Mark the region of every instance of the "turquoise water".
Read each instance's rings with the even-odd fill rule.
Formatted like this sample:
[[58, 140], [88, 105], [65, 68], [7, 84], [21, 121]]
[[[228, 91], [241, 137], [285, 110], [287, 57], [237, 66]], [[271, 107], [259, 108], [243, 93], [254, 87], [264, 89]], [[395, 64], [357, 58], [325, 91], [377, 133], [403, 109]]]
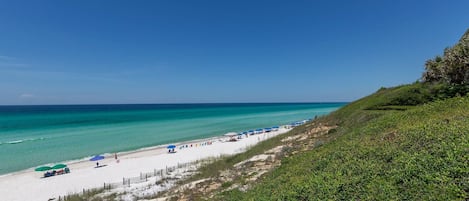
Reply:
[[44, 164], [79, 159], [98, 154], [128, 151], [146, 147], [216, 136], [229, 132], [238, 132], [253, 129], [288, 124], [292, 122], [326, 114], [341, 107], [345, 103], [299, 103], [291, 104], [283, 103], [281, 104], [162, 104], [140, 105], [83, 105], [61, 106], [0, 106], [0, 174], [8, 173], [26, 169]]

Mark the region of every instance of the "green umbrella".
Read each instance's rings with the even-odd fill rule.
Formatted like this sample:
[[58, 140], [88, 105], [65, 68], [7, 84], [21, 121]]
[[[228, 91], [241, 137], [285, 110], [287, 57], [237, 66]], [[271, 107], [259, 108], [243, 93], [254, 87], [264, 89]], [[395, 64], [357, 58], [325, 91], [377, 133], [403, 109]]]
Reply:
[[61, 169], [67, 167], [67, 165], [63, 164], [58, 164], [54, 166], [53, 165], [52, 169]]
[[36, 167], [35, 171], [45, 171], [53, 169], [52, 168], [48, 166], [42, 166], [37, 168]]

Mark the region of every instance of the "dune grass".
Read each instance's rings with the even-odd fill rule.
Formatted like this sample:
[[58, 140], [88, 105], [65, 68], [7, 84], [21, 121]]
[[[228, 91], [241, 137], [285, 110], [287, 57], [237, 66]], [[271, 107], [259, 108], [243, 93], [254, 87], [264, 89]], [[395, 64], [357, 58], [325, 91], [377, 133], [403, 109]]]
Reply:
[[[217, 199], [222, 200], [367, 200], [461, 200], [469, 198], [469, 97], [459, 97], [430, 103], [430, 98], [419, 99], [420, 95], [412, 95], [419, 86], [408, 85], [390, 89], [383, 89], [372, 95], [357, 101], [317, 121], [339, 124], [339, 128], [334, 133], [336, 139], [318, 148], [283, 159], [281, 166], [270, 173], [260, 182], [247, 192], [242, 192], [236, 189], [220, 193]], [[393, 105], [404, 106], [406, 110], [384, 110], [379, 107]], [[420, 102], [405, 101], [406, 97]], [[394, 102], [399, 99], [403, 102]]]

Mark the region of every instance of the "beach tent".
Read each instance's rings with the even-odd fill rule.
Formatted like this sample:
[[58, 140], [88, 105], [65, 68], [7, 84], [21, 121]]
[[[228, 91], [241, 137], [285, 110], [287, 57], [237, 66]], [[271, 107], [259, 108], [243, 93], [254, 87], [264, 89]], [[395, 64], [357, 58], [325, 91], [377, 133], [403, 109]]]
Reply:
[[278, 131], [279, 130], [279, 126], [273, 126], [272, 129], [274, 131]]
[[261, 128], [257, 129], [256, 129], [254, 133], [254, 134], [258, 134], [263, 133], [264, 130]]
[[249, 130], [248, 133], [250, 135], [254, 134], [254, 130]]
[[267, 132], [271, 132], [273, 130], [270, 128], [264, 128], [264, 131]]
[[230, 140], [228, 141], [237, 141], [235, 137], [236, 136], [239, 134], [235, 132], [230, 132], [223, 135], [226, 136], [230, 137]]

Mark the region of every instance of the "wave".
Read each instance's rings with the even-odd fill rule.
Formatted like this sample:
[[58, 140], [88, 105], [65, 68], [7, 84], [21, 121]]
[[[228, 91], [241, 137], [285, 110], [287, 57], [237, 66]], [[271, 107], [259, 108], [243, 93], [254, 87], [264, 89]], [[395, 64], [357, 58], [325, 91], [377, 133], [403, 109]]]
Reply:
[[11, 145], [18, 144], [26, 142], [30, 142], [43, 140], [47, 139], [45, 137], [42, 137], [38, 138], [29, 138], [17, 140], [15, 140], [4, 142], [0, 142], [0, 145]]

